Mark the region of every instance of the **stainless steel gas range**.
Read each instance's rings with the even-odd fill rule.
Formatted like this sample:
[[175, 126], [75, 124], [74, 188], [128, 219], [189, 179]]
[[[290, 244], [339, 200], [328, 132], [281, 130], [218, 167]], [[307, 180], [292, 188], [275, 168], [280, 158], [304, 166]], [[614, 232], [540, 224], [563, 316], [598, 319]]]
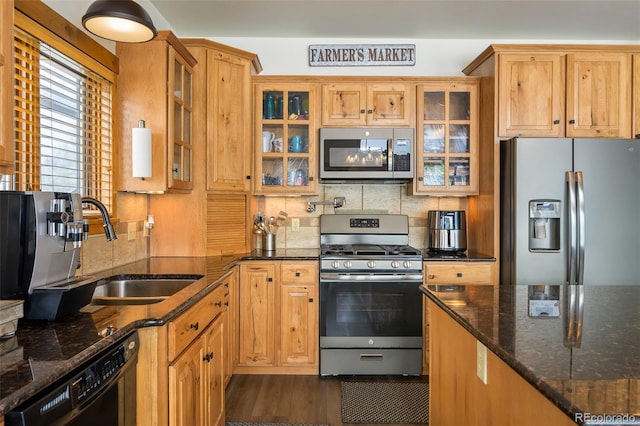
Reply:
[[419, 288], [423, 281], [422, 256], [420, 251], [408, 245], [409, 239], [408, 217], [404, 215], [380, 214], [350, 214], [322, 215], [320, 219], [321, 246], [320, 267], [320, 375], [420, 375], [422, 363], [422, 299]]

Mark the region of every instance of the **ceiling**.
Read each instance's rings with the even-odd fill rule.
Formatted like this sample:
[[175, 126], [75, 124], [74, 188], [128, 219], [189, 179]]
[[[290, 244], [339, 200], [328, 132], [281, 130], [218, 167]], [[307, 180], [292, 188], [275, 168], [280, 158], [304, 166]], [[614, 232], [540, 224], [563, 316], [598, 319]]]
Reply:
[[[146, 0], [139, 3], [152, 4], [179, 37], [262, 37], [332, 38], [433, 39], [492, 39], [545, 40], [607, 40], [640, 42], [640, 0], [558, 0], [445, 0], [441, 1], [423, 0], [236, 0]], [[153, 18], [156, 12], [149, 10]]]

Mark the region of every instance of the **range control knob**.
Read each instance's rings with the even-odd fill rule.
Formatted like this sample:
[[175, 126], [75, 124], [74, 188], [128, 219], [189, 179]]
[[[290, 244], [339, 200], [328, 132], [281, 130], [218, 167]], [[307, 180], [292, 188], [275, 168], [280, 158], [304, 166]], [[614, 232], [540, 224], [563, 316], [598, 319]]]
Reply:
[[405, 260], [403, 263], [403, 267], [409, 269], [407, 268], [411, 268], [412, 264], [410, 260]]
[[351, 260], [346, 260], [348, 261], [345, 261], [343, 265], [345, 267], [343, 268], [350, 269], [352, 267], [352, 263]]
[[335, 260], [331, 262], [331, 267], [334, 269], [338, 269], [340, 266], [340, 262], [337, 260]]
[[370, 260], [367, 262], [367, 266], [370, 268], [375, 268], [376, 264], [375, 260]]
[[391, 261], [391, 267], [395, 269], [395, 268], [399, 268], [400, 266], [400, 261], [396, 260], [392, 260], [394, 261]]

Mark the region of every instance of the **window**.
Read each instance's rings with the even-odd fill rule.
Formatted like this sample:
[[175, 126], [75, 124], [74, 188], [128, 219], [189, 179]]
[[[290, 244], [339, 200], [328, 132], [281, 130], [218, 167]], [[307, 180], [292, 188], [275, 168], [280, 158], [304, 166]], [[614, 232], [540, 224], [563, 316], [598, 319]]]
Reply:
[[90, 57], [57, 38], [28, 19], [16, 14], [16, 27], [14, 31], [14, 91], [15, 159], [14, 190], [25, 190], [73, 192], [100, 199], [109, 211], [113, 211], [113, 125], [112, 104], [114, 96], [114, 74], [93, 61]]

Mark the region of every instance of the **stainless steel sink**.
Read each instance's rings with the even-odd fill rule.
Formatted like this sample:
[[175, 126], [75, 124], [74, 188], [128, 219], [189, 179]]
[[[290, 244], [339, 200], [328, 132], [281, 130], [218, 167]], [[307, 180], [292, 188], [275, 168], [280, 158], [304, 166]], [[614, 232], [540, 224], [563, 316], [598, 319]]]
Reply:
[[158, 303], [186, 287], [201, 278], [203, 275], [127, 275], [126, 278], [122, 276], [118, 276], [109, 278], [99, 281], [93, 295], [92, 303], [97, 304], [147, 304]]

